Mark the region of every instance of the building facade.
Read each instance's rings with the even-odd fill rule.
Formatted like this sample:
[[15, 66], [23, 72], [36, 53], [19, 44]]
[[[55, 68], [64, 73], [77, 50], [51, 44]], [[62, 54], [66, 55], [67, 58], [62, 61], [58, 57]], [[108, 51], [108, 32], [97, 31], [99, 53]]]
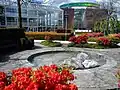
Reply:
[[[61, 28], [63, 27], [62, 16], [62, 10], [61, 10], [58, 8], [50, 6], [43, 5], [36, 3], [29, 3], [26, 5], [27, 4], [22, 4], [22, 24], [25, 29], [26, 27], [26, 31], [45, 31], [56, 30], [57, 28]], [[12, 28], [17, 27], [18, 27], [18, 10], [17, 3], [13, 3], [10, 5], [0, 4], [0, 27], [5, 27], [9, 28], [14, 27]]]
[[61, 5], [60, 8], [64, 10], [64, 28], [66, 28], [66, 27], [71, 30], [92, 30], [95, 23], [95, 22], [103, 19], [107, 19], [106, 18], [108, 14], [107, 10], [105, 9], [100, 9], [99, 4], [88, 2], [80, 2], [78, 3], [69, 3]]

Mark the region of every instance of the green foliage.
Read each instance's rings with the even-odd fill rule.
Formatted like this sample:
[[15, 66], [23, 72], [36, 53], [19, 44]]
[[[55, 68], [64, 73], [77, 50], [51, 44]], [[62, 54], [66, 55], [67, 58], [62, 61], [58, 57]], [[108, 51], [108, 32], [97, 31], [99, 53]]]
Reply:
[[106, 47], [96, 44], [86, 44], [85, 47], [87, 48], [91, 48], [100, 49], [104, 49]]
[[70, 44], [69, 42], [68, 47], [72, 47], [76, 45], [75, 44], [74, 42], [71, 43]]
[[120, 23], [116, 18], [111, 16], [112, 17], [110, 17], [107, 19], [105, 19], [98, 21], [95, 22], [93, 30], [95, 32], [104, 32], [105, 35], [107, 35], [111, 33], [116, 33], [120, 32]]
[[40, 44], [51, 47], [57, 47], [62, 46], [62, 44], [58, 42], [54, 42], [46, 40], [44, 42], [43, 40]]
[[86, 48], [87, 43], [83, 44], [81, 43], [79, 44], [75, 44], [76, 47], [85, 48]]
[[104, 49], [109, 48], [109, 46], [105, 46], [96, 44], [92, 44], [86, 43], [88, 44], [77, 44], [74, 46], [81, 48], [89, 48], [100, 49]]
[[120, 43], [120, 39], [116, 37], [109, 37], [109, 39], [111, 42], [112, 43], [116, 44]]

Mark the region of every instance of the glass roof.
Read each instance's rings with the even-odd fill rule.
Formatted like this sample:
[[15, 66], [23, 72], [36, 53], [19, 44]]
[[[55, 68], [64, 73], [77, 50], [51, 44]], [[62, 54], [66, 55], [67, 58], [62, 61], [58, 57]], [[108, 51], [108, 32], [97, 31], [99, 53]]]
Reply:
[[[43, 1], [41, 0], [35, 1], [37, 0], [33, 0], [29, 2], [29, 0], [24, 0], [24, 4], [23, 2], [22, 7], [26, 7], [36, 9], [38, 9], [42, 11], [54, 12], [62, 10], [57, 7], [53, 6], [49, 4], [43, 3]], [[17, 2], [16, 1], [18, 0], [0, 0], [0, 5], [11, 6], [11, 5], [14, 6], [12, 5], [17, 6]], [[47, 1], [46, 0], [46, 2], [47, 2]]]
[[[22, 0], [25, 2], [37, 3], [42, 4], [48, 5], [57, 6], [67, 3], [80, 2], [88, 2], [95, 3], [97, 1], [102, 1], [100, 0]], [[4, 4], [10, 4], [17, 1], [18, 0], [0, 0], [0, 4], [2, 2]]]

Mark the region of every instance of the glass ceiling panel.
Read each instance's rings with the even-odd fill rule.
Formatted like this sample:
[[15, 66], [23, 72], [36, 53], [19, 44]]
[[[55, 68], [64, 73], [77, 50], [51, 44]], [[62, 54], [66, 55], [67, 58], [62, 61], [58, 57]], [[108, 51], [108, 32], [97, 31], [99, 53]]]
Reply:
[[[38, 10], [44, 11], [53, 12], [60, 11], [60, 9], [56, 7], [49, 4], [48, 5], [48, 0], [33, 0], [29, 3], [24, 2], [22, 5], [22, 7], [27, 7], [35, 9], [40, 9]], [[13, 5], [17, 5], [16, 1], [18, 0], [0, 0], [0, 5], [7, 5], [5, 6]], [[23, 0], [26, 1], [28, 0]], [[47, 4], [46, 5], [46, 3], [47, 3]]]
[[[32, 3], [44, 4], [47, 5], [58, 6], [62, 4], [76, 2], [91, 2], [95, 3], [97, 1], [103, 1], [101, 0], [23, 0], [23, 1], [27, 2], [25, 1], [30, 1]], [[1, 5], [2, 4], [6, 4], [7, 5], [17, 1], [18, 0], [0, 0]]]

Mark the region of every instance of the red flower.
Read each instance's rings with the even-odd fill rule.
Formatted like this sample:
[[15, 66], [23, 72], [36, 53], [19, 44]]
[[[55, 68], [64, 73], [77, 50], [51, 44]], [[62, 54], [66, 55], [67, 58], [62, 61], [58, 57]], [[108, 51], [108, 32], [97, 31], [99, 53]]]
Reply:
[[101, 33], [96, 33], [92, 32], [94, 33], [87, 33], [87, 36], [90, 37], [99, 37], [104, 35], [104, 34], [100, 32]]
[[4, 72], [0, 72], [0, 82], [3, 81], [3, 83], [6, 79], [6, 74]]
[[69, 86], [70, 90], [78, 90], [77, 86], [73, 84], [70, 84]]
[[98, 44], [108, 46], [106, 45], [110, 45], [110, 40], [108, 38], [104, 37], [100, 37], [99, 39], [98, 37], [98, 42], [97, 40]]
[[74, 36], [73, 36], [69, 38], [70, 43], [71, 42], [75, 42], [77, 38]]
[[5, 87], [5, 83], [4, 82], [0, 82], [0, 90], [3, 90]]
[[12, 82], [7, 86], [5, 86], [5, 83], [6, 77], [5, 73], [1, 72], [0, 77], [1, 78], [0, 85], [0, 90], [77, 90], [74, 84], [73, 86], [70, 84], [69, 84], [71, 80], [74, 80], [74, 76], [70, 73], [70, 71], [66, 69], [62, 69], [60, 72], [59, 69], [56, 65], [51, 65], [49, 66], [43, 66], [40, 68], [36, 70], [32, 70], [31, 68], [22, 68], [16, 69], [12, 71], [12, 78], [11, 76]]
[[55, 64], [51, 65], [50, 64], [50, 68], [56, 71], [58, 68]]
[[76, 44], [87, 43], [87, 39], [88, 39], [87, 35], [80, 35], [82, 36], [78, 36], [75, 42]]
[[86, 34], [84, 35], [83, 35], [76, 37], [74, 36], [70, 37], [69, 41], [76, 43], [76, 44], [87, 43], [87, 40], [88, 38]]
[[31, 84], [25, 89], [28, 90], [39, 90], [39, 85], [37, 83], [33, 82], [29, 83]]
[[59, 84], [56, 85], [54, 90], [70, 90], [68, 85], [64, 84], [65, 85]]
[[6, 86], [4, 90], [21, 90], [19, 89], [18, 89], [17, 85], [14, 83], [9, 84], [11, 85]]
[[32, 68], [19, 68], [12, 71], [13, 76], [22, 75], [26, 76], [30, 76], [31, 74]]

